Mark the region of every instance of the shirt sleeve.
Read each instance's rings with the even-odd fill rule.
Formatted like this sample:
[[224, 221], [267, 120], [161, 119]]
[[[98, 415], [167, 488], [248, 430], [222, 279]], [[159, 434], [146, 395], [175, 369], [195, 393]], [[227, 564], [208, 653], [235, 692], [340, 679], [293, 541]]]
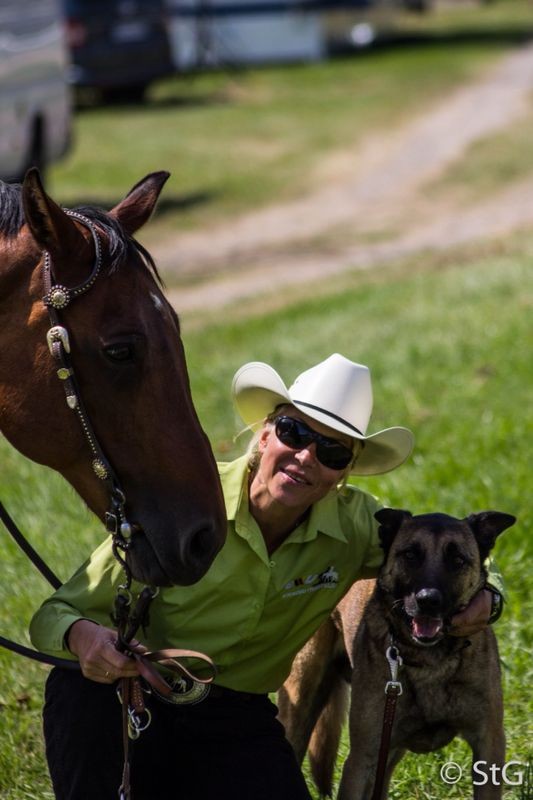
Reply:
[[30, 625], [30, 638], [34, 647], [43, 652], [55, 656], [75, 660], [75, 656], [65, 647], [65, 635], [73, 623], [81, 619], [88, 619], [98, 624], [112, 626], [111, 614], [115, 590], [121, 579], [122, 569], [112, 554], [111, 542], [109, 538], [95, 551], [88, 561], [79, 568], [76, 573], [49, 598], [42, 605], [32, 618]]

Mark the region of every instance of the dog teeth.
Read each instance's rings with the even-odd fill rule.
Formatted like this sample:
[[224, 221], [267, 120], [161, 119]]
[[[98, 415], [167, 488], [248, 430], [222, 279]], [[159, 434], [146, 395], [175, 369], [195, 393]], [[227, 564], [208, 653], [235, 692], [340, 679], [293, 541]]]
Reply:
[[415, 638], [428, 640], [433, 639], [441, 632], [443, 626], [443, 622], [441, 618], [425, 617], [420, 616], [412, 618], [412, 631]]

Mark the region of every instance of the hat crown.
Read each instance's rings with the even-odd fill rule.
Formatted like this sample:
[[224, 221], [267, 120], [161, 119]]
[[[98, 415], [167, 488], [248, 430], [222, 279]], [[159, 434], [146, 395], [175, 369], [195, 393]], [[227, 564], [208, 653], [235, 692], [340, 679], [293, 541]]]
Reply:
[[367, 366], [353, 362], [339, 354], [333, 354], [329, 358], [299, 375], [289, 389], [289, 394], [295, 404], [303, 407], [302, 411], [307, 406], [328, 416], [333, 420], [344, 423], [357, 434], [365, 435], [372, 412], [373, 400], [370, 372]]
[[270, 366], [262, 362], [250, 362], [242, 366], [234, 376], [232, 390], [236, 409], [246, 424], [255, 429], [278, 407], [285, 404], [291, 404], [311, 418], [341, 433], [364, 441], [365, 447], [358, 455], [351, 468], [352, 474], [369, 475], [384, 473], [394, 469], [406, 460], [412, 449], [414, 441], [412, 433], [404, 427], [388, 428], [366, 436], [373, 404], [370, 371], [366, 366], [353, 362], [338, 354], [333, 354], [329, 358], [299, 375], [289, 389], [276, 371]]

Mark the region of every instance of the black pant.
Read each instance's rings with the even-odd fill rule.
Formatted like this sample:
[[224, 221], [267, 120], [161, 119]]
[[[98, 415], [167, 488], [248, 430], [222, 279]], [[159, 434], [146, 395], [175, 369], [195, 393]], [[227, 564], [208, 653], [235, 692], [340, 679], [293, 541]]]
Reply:
[[[153, 716], [151, 724], [132, 745], [132, 800], [311, 800], [293, 751], [276, 716], [276, 708], [266, 696], [222, 693], [193, 706], [171, 706], [153, 697], [147, 701]], [[95, 683], [78, 673], [55, 668], [47, 680], [44, 719], [47, 758], [57, 800], [116, 800], [123, 767], [121, 708], [114, 687]]]

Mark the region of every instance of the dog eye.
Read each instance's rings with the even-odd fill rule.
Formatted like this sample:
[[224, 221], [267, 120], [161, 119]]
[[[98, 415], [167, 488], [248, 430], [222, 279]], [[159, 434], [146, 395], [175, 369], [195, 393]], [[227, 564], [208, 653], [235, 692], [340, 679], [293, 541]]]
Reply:
[[463, 567], [466, 563], [466, 560], [463, 556], [459, 555], [454, 555], [451, 559], [451, 563], [453, 567], [459, 568]]
[[401, 552], [402, 558], [409, 563], [414, 563], [421, 560], [421, 555], [419, 551], [413, 549], [409, 549]]

